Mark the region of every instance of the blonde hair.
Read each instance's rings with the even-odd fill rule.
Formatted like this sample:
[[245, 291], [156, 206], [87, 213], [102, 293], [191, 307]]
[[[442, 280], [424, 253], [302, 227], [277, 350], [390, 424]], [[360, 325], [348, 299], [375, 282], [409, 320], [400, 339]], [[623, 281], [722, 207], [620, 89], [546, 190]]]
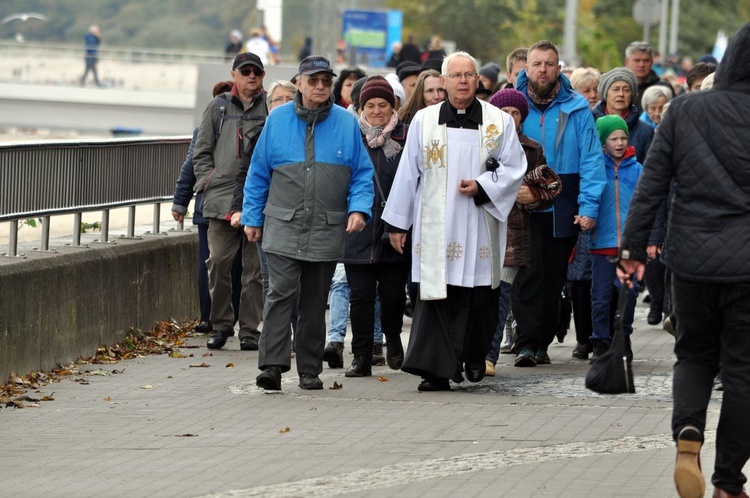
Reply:
[[601, 78], [601, 72], [595, 68], [587, 67], [583, 68], [576, 68], [569, 77], [572, 88], [577, 91], [582, 88], [592, 83], [597, 88]]

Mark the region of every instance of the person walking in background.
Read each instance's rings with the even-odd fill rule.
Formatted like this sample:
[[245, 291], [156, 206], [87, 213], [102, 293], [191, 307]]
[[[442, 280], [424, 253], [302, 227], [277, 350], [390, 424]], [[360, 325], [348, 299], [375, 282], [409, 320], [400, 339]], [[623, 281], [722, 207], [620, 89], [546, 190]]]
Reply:
[[298, 60], [301, 61], [308, 57], [312, 54], [312, 43], [313, 41], [311, 37], [307, 36], [303, 45], [298, 55]]
[[227, 62], [233, 60], [234, 57], [241, 52], [243, 44], [242, 42], [243, 38], [242, 32], [236, 29], [232, 29], [230, 35], [229, 42], [225, 48], [225, 59]]
[[251, 31], [251, 35], [245, 46], [245, 51], [252, 53], [259, 57], [260, 60], [264, 67], [270, 63], [271, 47], [269, 43], [263, 35], [262, 29], [255, 28]]
[[649, 235], [658, 209], [673, 183], [674, 193], [662, 258], [672, 274], [672, 311], [677, 316], [673, 389], [672, 433], [678, 447], [673, 479], [681, 498], [696, 498], [705, 496], [705, 481], [701, 469], [700, 454], [714, 379], [721, 363], [724, 390], [716, 435], [716, 455], [712, 478], [714, 498], [749, 497], [742, 488], [748, 480], [742, 471], [750, 458], [750, 425], [747, 419], [750, 408], [750, 206], [750, 161], [746, 146], [750, 141], [750, 23], [744, 25], [733, 38], [715, 74], [714, 87], [710, 90], [685, 94], [672, 101], [655, 137], [629, 210], [621, 245], [618, 275], [621, 281], [631, 284], [643, 276]]
[[[213, 331], [207, 342], [208, 349], [220, 349], [226, 344], [227, 338], [234, 335], [235, 313], [239, 319], [240, 349], [245, 350], [258, 350], [259, 328], [263, 305], [261, 268], [256, 244], [246, 240], [238, 224], [239, 216], [235, 200], [235, 185], [241, 166], [249, 161], [268, 113], [263, 85], [264, 67], [257, 55], [247, 52], [235, 57], [231, 73], [234, 83], [231, 93], [221, 95], [208, 104], [202, 118], [194, 152], [194, 168], [197, 179], [196, 190], [203, 193], [203, 215], [209, 219], [208, 240], [210, 255], [207, 263], [211, 293], [211, 319]], [[242, 251], [243, 262], [242, 287], [239, 310], [233, 310], [231, 302], [232, 288], [231, 269], [238, 250]]]
[[370, 217], [374, 193], [372, 178], [374, 170], [362, 140], [356, 118], [348, 111], [334, 104], [331, 92], [334, 74], [328, 59], [321, 56], [310, 56], [300, 63], [296, 82], [298, 87], [293, 104], [280, 106], [271, 113], [256, 146], [245, 185], [241, 222], [249, 242], [263, 241], [261, 246], [267, 255], [270, 276], [269, 291], [264, 312], [264, 328], [260, 343], [257, 386], [266, 390], [281, 390], [282, 373], [291, 369], [291, 344], [289, 325], [293, 306], [298, 308], [298, 318], [295, 344], [299, 387], [306, 390], [323, 389], [320, 377], [325, 339], [325, 316], [326, 300], [337, 260], [343, 256], [345, 233], [361, 231]]
[[480, 382], [485, 374], [485, 361], [498, 320], [498, 299], [506, 236], [506, 219], [516, 200], [526, 168], [526, 159], [512, 118], [495, 107], [476, 98], [475, 93], [479, 83], [477, 61], [467, 52], [456, 52], [444, 58], [441, 79], [449, 98], [441, 104], [429, 106], [418, 112], [412, 121], [403, 153], [383, 215], [393, 248], [401, 254], [405, 250], [408, 229], [412, 228], [412, 279], [420, 284], [408, 347], [402, 368], [405, 372], [422, 377], [418, 391], [450, 391], [450, 380], [462, 383], [464, 373], [470, 382]]
[[98, 52], [101, 41], [100, 30], [97, 25], [92, 25], [84, 38], [85, 48], [85, 71], [82, 76], [80, 82], [81, 86], [84, 86], [87, 77], [90, 71], [93, 75], [95, 86], [101, 86], [98, 76], [97, 68], [98, 62]]
[[[210, 333], [213, 329], [210, 319], [211, 307], [208, 274], [206, 263], [209, 257], [208, 233], [209, 220], [203, 216], [203, 192], [196, 194], [192, 223], [198, 227], [199, 248], [198, 253], [198, 287], [200, 310], [200, 318], [195, 330], [201, 333]], [[175, 221], [183, 222], [193, 195], [196, 182], [193, 163], [194, 148], [199, 128], [195, 128], [186, 158], [181, 169], [176, 185], [171, 213]], [[242, 260], [239, 251], [232, 268], [232, 303], [234, 311], [239, 309], [242, 269]], [[231, 91], [234, 81], [223, 81], [214, 85], [212, 94], [214, 98], [221, 94]], [[237, 317], [235, 312], [235, 322]]]

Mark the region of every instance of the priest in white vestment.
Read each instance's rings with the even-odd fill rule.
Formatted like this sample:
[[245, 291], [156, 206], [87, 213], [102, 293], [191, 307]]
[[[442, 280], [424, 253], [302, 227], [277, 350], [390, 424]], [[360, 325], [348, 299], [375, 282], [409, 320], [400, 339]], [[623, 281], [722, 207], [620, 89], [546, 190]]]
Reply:
[[441, 80], [449, 99], [419, 111], [413, 119], [399, 166], [382, 218], [387, 223], [392, 246], [399, 252], [405, 250], [406, 232], [412, 228], [412, 280], [420, 285], [419, 299], [416, 303], [409, 342], [402, 370], [424, 378], [417, 389], [421, 391], [450, 390], [449, 380], [462, 383], [464, 371], [469, 381], [478, 382], [484, 377], [485, 360], [498, 319], [498, 293], [506, 241], [506, 219], [517, 197], [526, 168], [526, 159], [511, 116], [474, 97], [478, 82], [477, 61], [466, 52], [455, 52], [443, 60]]

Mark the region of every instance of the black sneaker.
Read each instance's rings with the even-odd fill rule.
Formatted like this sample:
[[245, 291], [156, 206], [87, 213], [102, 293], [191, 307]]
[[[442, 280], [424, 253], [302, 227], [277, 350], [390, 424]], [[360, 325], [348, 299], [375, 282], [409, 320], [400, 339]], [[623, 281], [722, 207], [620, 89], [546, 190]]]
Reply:
[[647, 316], [647, 323], [650, 325], [658, 325], [662, 320], [662, 307], [652, 302], [649, 312]]
[[343, 359], [343, 354], [344, 346], [343, 342], [329, 342], [326, 346], [324, 350], [323, 357], [323, 361], [329, 362], [328, 363], [329, 368], [343, 368], [344, 364]]
[[363, 355], [356, 355], [349, 368], [346, 370], [345, 375], [347, 377], [364, 377], [372, 375], [371, 363], [370, 359]]
[[604, 354], [608, 351], [611, 342], [604, 340], [594, 340], [593, 349], [593, 353], [589, 361], [592, 365], [596, 360], [596, 359]]

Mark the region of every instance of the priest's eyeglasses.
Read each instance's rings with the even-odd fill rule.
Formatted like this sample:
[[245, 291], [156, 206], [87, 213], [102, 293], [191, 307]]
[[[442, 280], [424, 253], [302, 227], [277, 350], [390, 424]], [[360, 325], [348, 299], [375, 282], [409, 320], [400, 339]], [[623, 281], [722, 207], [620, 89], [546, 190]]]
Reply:
[[447, 75], [447, 78], [453, 80], [459, 80], [462, 78], [469, 80], [473, 79], [478, 76], [476, 72], [468, 72], [462, 73], [458, 72], [454, 72]]

